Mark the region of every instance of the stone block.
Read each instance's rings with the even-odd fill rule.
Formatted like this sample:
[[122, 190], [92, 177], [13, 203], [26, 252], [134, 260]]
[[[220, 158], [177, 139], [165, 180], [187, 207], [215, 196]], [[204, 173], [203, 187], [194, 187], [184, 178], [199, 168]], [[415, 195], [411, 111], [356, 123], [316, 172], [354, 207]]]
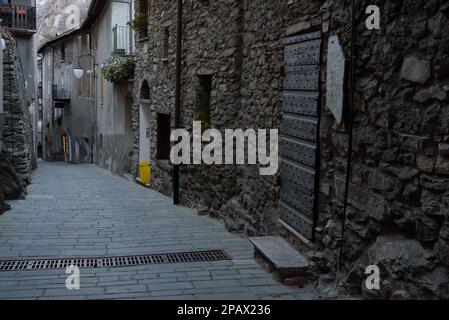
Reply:
[[431, 73], [430, 66], [430, 61], [422, 60], [414, 56], [410, 56], [405, 58], [403, 65], [402, 64], [401, 75], [400, 73], [401, 78], [415, 83], [423, 84], [427, 82], [430, 77]]
[[442, 157], [440, 157], [437, 159], [436, 166], [436, 173], [440, 175], [449, 175], [449, 160]]
[[421, 185], [427, 189], [431, 190], [440, 191], [447, 191], [449, 188], [449, 179], [447, 178], [443, 178], [433, 177], [428, 175], [425, 175], [421, 176], [420, 181]]
[[254, 245], [256, 252], [260, 253], [273, 267], [275, 271], [281, 274], [301, 274], [307, 271], [309, 264], [303, 255], [289, 244], [287, 241], [280, 237], [275, 237], [270, 236], [266, 237], [260, 237], [250, 238], [251, 243]]
[[440, 85], [435, 85], [431, 87], [420, 91], [414, 96], [414, 100], [418, 102], [422, 103], [426, 102], [431, 99], [437, 99], [441, 101], [445, 100], [447, 96], [447, 92], [442, 89]]
[[438, 147], [439, 151], [439, 154], [442, 156], [449, 156], [449, 144], [445, 143], [440, 143]]
[[428, 157], [422, 156], [418, 156], [416, 160], [417, 164], [417, 168], [422, 171], [426, 173], [432, 173], [435, 167], [435, 164], [433, 159]]
[[426, 216], [421, 216], [417, 219], [416, 224], [416, 231], [417, 239], [422, 242], [432, 242], [438, 239], [438, 235], [439, 231], [438, 228], [438, 224], [432, 219]]
[[383, 173], [378, 170], [369, 170], [368, 173], [368, 179], [367, 186], [369, 189], [383, 191], [390, 190], [394, 184], [391, 178], [387, 175]]

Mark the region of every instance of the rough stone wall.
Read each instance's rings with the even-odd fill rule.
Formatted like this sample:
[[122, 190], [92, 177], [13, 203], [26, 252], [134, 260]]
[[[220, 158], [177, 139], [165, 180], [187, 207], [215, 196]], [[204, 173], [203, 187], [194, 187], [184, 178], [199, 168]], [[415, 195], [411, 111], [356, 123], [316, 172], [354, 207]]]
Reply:
[[32, 142], [31, 121], [28, 108], [25, 99], [25, 89], [23, 72], [17, 52], [16, 42], [10, 33], [6, 30], [0, 27], [0, 35], [5, 40], [6, 48], [4, 51], [3, 70], [3, 89], [4, 123], [2, 137], [0, 156], [0, 214], [11, 208], [3, 201], [21, 198], [26, 192], [26, 186], [30, 181], [30, 177], [32, 166], [31, 146]]
[[[171, 114], [172, 124], [174, 126], [175, 80], [175, 76], [176, 10], [176, 3], [169, 1], [161, 1], [156, 5], [150, 4], [149, 9], [149, 30], [148, 39], [142, 40], [138, 40], [136, 44], [136, 49], [140, 57], [137, 62], [134, 85], [133, 126], [137, 133], [135, 149], [133, 160], [134, 173], [138, 173], [139, 151], [139, 145], [140, 107], [145, 108], [149, 108], [151, 113], [151, 120], [150, 124], [151, 136], [152, 186], [157, 190], [167, 195], [172, 195], [171, 167], [167, 161], [159, 161], [156, 159], [157, 149], [157, 113]], [[169, 53], [166, 60], [163, 56], [162, 43], [162, 36], [165, 30], [164, 28], [169, 28]], [[142, 87], [145, 81], [148, 85], [150, 90], [149, 100], [147, 96], [142, 96]], [[136, 9], [139, 10], [138, 5]]]
[[[220, 130], [224, 134], [224, 129], [242, 128], [238, 116], [241, 95], [240, 90], [242, 67], [242, 16], [243, 12], [242, 1], [228, 0], [219, 2], [213, 1], [187, 1], [184, 5], [184, 31], [183, 46], [185, 50], [182, 83], [182, 126], [190, 130], [194, 120], [198, 120], [199, 102], [198, 92], [200, 84], [200, 76], [212, 76], [212, 85], [210, 107], [210, 127]], [[197, 205], [201, 211], [208, 210], [212, 216], [224, 216], [222, 208], [230, 198], [239, 192], [237, 188], [237, 174], [235, 166], [213, 166], [193, 165], [182, 167], [181, 173], [181, 192], [182, 202], [191, 205]]]
[[[323, 34], [320, 135], [320, 188], [315, 247], [308, 255], [317, 272], [328, 275], [325, 279], [334, 280], [340, 258], [343, 263], [343, 284], [345, 288], [369, 298], [448, 297], [449, 164], [448, 107], [448, 17], [449, 5], [443, 1], [413, 1], [407, 0], [357, 1], [355, 69], [354, 142], [352, 154], [348, 152], [349, 132], [347, 120], [339, 127], [326, 105], [327, 40], [330, 35], [338, 35], [346, 58], [350, 61], [351, 17], [351, 1], [286, 1], [184, 1], [182, 124], [189, 129], [194, 118], [197, 73], [213, 74], [212, 113], [212, 128], [280, 128], [282, 102], [284, 37], [319, 30], [329, 22], [329, 32]], [[182, 191], [183, 201], [215, 216], [223, 217], [229, 229], [250, 234], [275, 234], [279, 232], [289, 237], [277, 224], [280, 177], [261, 177], [256, 166], [191, 167], [182, 168]], [[174, 49], [175, 39], [173, 35], [166, 71], [160, 68], [165, 65], [156, 58], [161, 51], [160, 43], [150, 39], [150, 45], [142, 44], [138, 78], [150, 81], [152, 108], [165, 107], [172, 113], [174, 108]], [[174, 36], [176, 7], [159, 1], [150, 7], [150, 38], [160, 36], [161, 25], [171, 20], [171, 32]], [[379, 265], [383, 278], [381, 289], [374, 294], [363, 289], [365, 267], [374, 264]], [[373, 3], [381, 8], [381, 30], [367, 30], [365, 8]], [[171, 188], [161, 188], [171, 175], [160, 175], [156, 164], [154, 187], [168, 194]], [[345, 180], [350, 173], [347, 215], [344, 220]], [[350, 84], [346, 82], [345, 99], [351, 97]], [[353, 159], [351, 168], [346, 167], [348, 155]], [[152, 127], [153, 144], [158, 128]], [[344, 240], [340, 237], [345, 220]], [[345, 107], [345, 119], [348, 111], [348, 100]]]
[[[239, 105], [239, 72], [235, 72], [240, 68], [240, 31], [240, 5], [238, 1], [226, 1], [222, 3], [197, 1], [185, 3], [184, 29], [184, 50], [187, 54], [183, 57], [182, 96], [182, 126], [191, 131], [193, 121], [197, 115], [197, 94], [199, 77], [203, 75], [213, 75], [213, 88], [211, 100], [212, 127], [220, 129], [235, 127], [235, 118]], [[172, 194], [171, 167], [168, 162], [157, 160], [157, 113], [170, 114], [173, 126], [174, 117], [176, 22], [176, 3], [163, 1], [156, 4], [151, 2], [149, 16], [149, 41], [138, 42], [138, 51], [143, 58], [138, 60], [135, 93], [136, 101], [140, 100], [140, 91], [144, 80], [150, 85], [150, 100], [142, 102], [151, 108], [151, 146], [153, 169], [153, 187], [167, 195]], [[182, 169], [182, 196], [184, 204], [199, 205], [208, 210], [212, 208], [218, 215], [223, 204], [230, 197], [229, 190], [234, 186], [235, 172], [234, 168], [194, 166]], [[169, 32], [169, 46], [167, 58], [164, 56], [163, 43], [167, 28]], [[134, 105], [134, 121], [136, 129], [139, 124], [139, 105]], [[137, 158], [133, 164], [137, 170]], [[224, 15], [229, 9], [231, 13]], [[226, 113], [222, 107], [226, 105]]]
[[22, 180], [29, 183], [32, 170], [32, 127], [30, 115], [26, 100], [25, 89], [25, 81], [21, 63], [17, 52], [16, 41], [8, 31], [0, 29], [1, 34], [6, 43], [6, 48], [4, 51], [4, 62], [3, 67], [4, 71], [3, 84], [4, 82], [3, 90], [5, 122], [3, 129], [4, 148], [14, 167]]
[[[375, 293], [374, 297], [389, 298], [448, 297], [448, 206], [447, 202], [448, 180], [448, 160], [445, 150], [448, 138], [448, 75], [447, 71], [448, 51], [448, 3], [443, 1], [375, 1], [382, 11], [381, 30], [375, 32], [365, 29], [364, 9], [371, 3], [362, 0], [358, 13], [356, 40], [356, 86], [353, 163], [349, 191], [349, 203], [342, 259], [346, 268], [352, 270], [346, 282], [350, 286], [355, 284], [358, 292], [366, 265], [379, 265], [384, 278], [380, 291]], [[339, 233], [344, 195], [344, 183], [347, 135], [336, 133], [329, 118], [324, 118], [322, 126], [322, 174], [321, 179], [322, 190], [327, 190], [320, 200], [320, 217], [323, 228], [322, 242], [331, 263], [336, 263], [335, 250]], [[337, 16], [332, 15], [331, 25], [337, 25], [342, 22]], [[373, 296], [372, 292], [363, 291], [366, 297]], [[325, 212], [332, 212], [326, 218]]]

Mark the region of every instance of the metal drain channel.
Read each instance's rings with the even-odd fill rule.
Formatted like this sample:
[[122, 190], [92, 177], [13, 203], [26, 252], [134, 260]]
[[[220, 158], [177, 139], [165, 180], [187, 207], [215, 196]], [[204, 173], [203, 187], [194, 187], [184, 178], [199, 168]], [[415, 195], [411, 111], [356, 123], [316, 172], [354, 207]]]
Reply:
[[155, 254], [130, 256], [110, 257], [86, 258], [72, 258], [50, 259], [37, 259], [15, 260], [0, 260], [0, 272], [23, 270], [42, 270], [65, 269], [71, 266], [75, 266], [81, 268], [95, 269], [102, 268], [112, 268], [156, 264], [165, 264], [186, 263], [214, 261], [220, 261], [231, 260], [231, 258], [224, 250], [213, 250], [209, 251]]

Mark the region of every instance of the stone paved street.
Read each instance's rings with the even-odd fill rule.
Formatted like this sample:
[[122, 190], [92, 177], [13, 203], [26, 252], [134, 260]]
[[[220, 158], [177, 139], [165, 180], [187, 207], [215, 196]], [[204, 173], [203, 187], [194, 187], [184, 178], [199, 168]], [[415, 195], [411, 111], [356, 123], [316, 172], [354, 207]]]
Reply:
[[60, 163], [41, 163], [33, 178], [33, 183], [29, 188], [29, 195], [26, 200], [10, 202], [13, 209], [0, 217], [0, 259], [35, 257], [89, 257], [178, 252], [208, 249], [225, 249], [232, 257], [233, 261], [151, 265], [125, 268], [81, 269], [81, 290], [69, 291], [65, 285], [66, 277], [65, 270], [55, 270], [8, 272], [0, 272], [0, 299], [24, 298], [29, 299], [240, 299], [310, 299], [315, 297], [313, 290], [285, 286], [279, 283], [254, 260], [252, 247], [247, 239], [227, 232], [221, 222], [198, 215], [191, 209], [173, 206], [171, 199], [96, 167], [88, 165], [72, 165]]

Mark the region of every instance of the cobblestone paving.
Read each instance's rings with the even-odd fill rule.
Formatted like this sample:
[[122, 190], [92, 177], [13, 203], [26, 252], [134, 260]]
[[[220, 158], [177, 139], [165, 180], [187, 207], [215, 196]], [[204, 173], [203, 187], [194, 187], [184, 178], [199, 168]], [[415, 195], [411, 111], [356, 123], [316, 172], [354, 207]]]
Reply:
[[227, 232], [220, 221], [198, 215], [191, 209], [173, 206], [171, 199], [94, 166], [57, 163], [41, 163], [33, 178], [26, 200], [10, 202], [13, 209], [0, 217], [0, 259], [35, 257], [88, 257], [144, 254], [216, 249], [225, 249], [231, 256], [233, 261], [184, 263], [117, 268], [91, 269], [81, 269], [81, 290], [67, 290], [65, 284], [67, 276], [63, 270], [0, 272], [0, 299], [207, 299], [232, 299], [314, 299], [316, 295], [311, 288], [302, 289], [281, 285], [253, 259], [253, 249], [247, 239]]

